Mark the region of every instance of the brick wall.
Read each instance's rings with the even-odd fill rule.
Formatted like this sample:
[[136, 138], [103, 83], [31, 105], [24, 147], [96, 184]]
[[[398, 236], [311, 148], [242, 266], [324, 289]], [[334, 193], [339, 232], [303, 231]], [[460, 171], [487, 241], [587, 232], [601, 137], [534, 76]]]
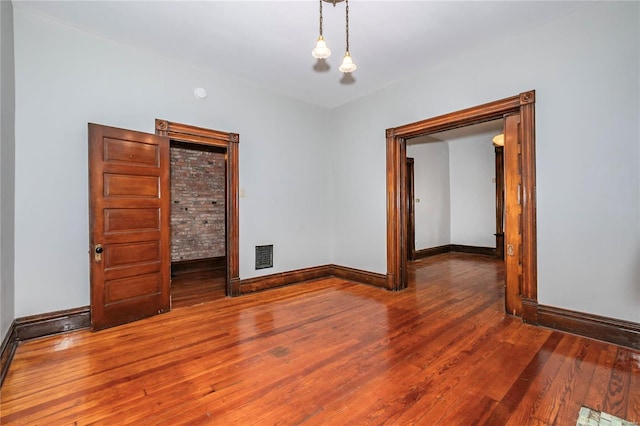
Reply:
[[225, 256], [225, 158], [224, 154], [202, 150], [190, 149], [180, 146], [172, 146], [170, 150], [171, 163], [171, 262]]

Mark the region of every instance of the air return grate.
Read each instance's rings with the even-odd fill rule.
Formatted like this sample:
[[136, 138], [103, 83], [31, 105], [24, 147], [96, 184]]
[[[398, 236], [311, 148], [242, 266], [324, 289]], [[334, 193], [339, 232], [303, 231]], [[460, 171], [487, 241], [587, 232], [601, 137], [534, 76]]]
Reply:
[[255, 269], [262, 269], [269, 268], [273, 267], [273, 245], [263, 245], [261, 246], [256, 246]]

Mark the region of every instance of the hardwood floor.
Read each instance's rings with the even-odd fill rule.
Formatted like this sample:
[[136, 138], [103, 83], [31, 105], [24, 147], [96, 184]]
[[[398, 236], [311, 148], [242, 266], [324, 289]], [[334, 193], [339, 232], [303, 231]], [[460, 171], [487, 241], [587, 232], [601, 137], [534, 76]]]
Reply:
[[383, 424], [456, 425], [480, 424], [501, 425], [575, 425], [581, 404], [636, 422], [640, 421], [640, 352], [528, 325], [504, 314], [503, 263], [487, 257], [452, 253], [427, 258], [411, 264], [411, 287], [395, 294], [333, 277], [273, 290], [176, 309], [166, 314], [95, 333], [82, 331], [26, 342], [19, 347], [0, 393], [0, 424], [57, 425], [114, 424], [329, 425]]
[[218, 300], [225, 297], [225, 269], [215, 269], [211, 270], [192, 272], [185, 272], [172, 276], [171, 289], [171, 293], [172, 309], [196, 305], [197, 304]]

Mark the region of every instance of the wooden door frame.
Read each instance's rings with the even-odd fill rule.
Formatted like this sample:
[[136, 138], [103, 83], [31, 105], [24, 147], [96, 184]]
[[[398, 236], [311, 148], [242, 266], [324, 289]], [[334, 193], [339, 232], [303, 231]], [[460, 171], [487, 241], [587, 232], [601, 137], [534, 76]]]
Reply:
[[156, 135], [167, 136], [172, 140], [194, 144], [204, 145], [217, 147], [225, 150], [226, 172], [225, 176], [226, 196], [226, 276], [225, 291], [227, 296], [240, 296], [239, 263], [239, 163], [238, 159], [239, 137], [237, 133], [226, 132], [202, 128], [184, 124], [172, 122], [166, 120], [156, 119], [155, 124]]
[[407, 248], [406, 169], [406, 139], [503, 118], [505, 114], [519, 113], [521, 118], [522, 194], [523, 281], [522, 286], [523, 320], [533, 323], [537, 323], [537, 269], [535, 148], [535, 91], [531, 90], [511, 97], [393, 128], [386, 129], [387, 215], [387, 274], [386, 289], [393, 291], [401, 290], [407, 287]]

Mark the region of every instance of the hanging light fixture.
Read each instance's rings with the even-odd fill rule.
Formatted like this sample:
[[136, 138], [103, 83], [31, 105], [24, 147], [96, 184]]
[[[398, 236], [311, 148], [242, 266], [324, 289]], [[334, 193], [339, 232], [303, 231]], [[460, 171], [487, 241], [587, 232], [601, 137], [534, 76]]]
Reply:
[[328, 58], [331, 54], [331, 52], [327, 45], [325, 40], [323, 36], [323, 23], [322, 4], [323, 0], [319, 0], [320, 5], [319, 6], [320, 15], [319, 22], [319, 36], [317, 40], [316, 47], [312, 51], [312, 57], [319, 59], [323, 59]]
[[504, 134], [502, 133], [493, 137], [492, 141], [495, 146], [502, 147], [504, 146]]
[[346, 2], [346, 51], [342, 63], [339, 68], [340, 71], [344, 73], [350, 73], [356, 70], [357, 66], [354, 64], [349, 51], [349, 9], [348, 0], [319, 0], [320, 3], [319, 8], [320, 15], [319, 22], [319, 36], [316, 43], [316, 47], [312, 51], [312, 57], [319, 59], [326, 59], [332, 54], [323, 36], [323, 16], [322, 5], [323, 1], [330, 3], [335, 7], [336, 3], [344, 1]]
[[356, 64], [353, 61], [350, 55], [349, 48], [349, 7], [348, 0], [346, 0], [346, 52], [344, 56], [343, 61], [338, 70], [344, 73], [350, 73], [356, 70], [357, 68]]

